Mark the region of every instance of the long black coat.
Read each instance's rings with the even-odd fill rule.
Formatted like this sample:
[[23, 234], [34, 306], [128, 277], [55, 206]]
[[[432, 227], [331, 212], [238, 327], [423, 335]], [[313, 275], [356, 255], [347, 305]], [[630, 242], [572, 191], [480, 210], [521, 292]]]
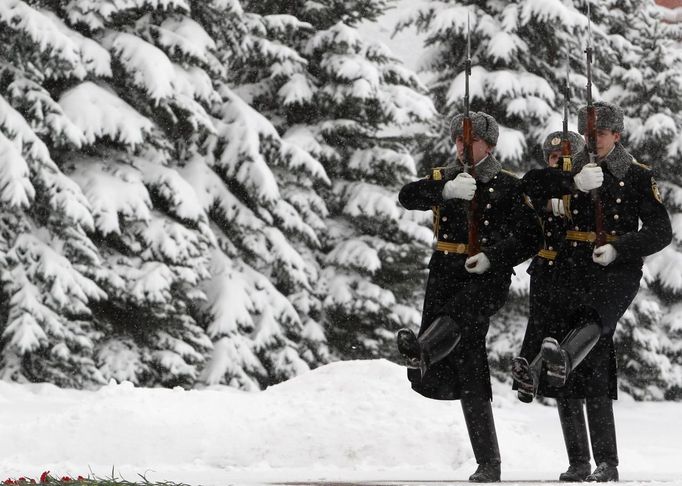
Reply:
[[[521, 180], [500, 169], [499, 162], [490, 156], [477, 166], [477, 196], [480, 209], [479, 239], [482, 249], [491, 262], [491, 270], [481, 275], [467, 273], [464, 265], [467, 255], [435, 250], [429, 264], [429, 274], [419, 335], [440, 315], [450, 315], [463, 329], [461, 342], [448, 357], [430, 367], [422, 380], [419, 370], [408, 370], [408, 376], [414, 390], [429, 398], [450, 400], [460, 398], [464, 392], [487, 398], [492, 398], [485, 339], [490, 318], [506, 301], [513, 267], [533, 254], [539, 243], [539, 229], [532, 209], [519, 189]], [[434, 228], [437, 241], [449, 243], [466, 243], [468, 234], [467, 213], [469, 202], [457, 199], [443, 200], [442, 191], [446, 181], [453, 179], [463, 170], [458, 166], [434, 170], [433, 176], [407, 184], [400, 191], [399, 200], [406, 209], [434, 210]]]
[[[541, 380], [538, 394], [550, 397], [580, 398], [602, 396], [617, 398], [617, 367], [613, 339], [617, 323], [637, 294], [642, 273], [643, 258], [664, 248], [672, 240], [672, 231], [669, 217], [662, 203], [651, 170], [633, 160], [635, 159], [619, 144], [601, 163], [604, 174], [604, 183], [598, 191], [603, 205], [604, 226], [618, 255], [612, 263], [605, 267], [592, 262], [593, 243], [566, 239], [566, 232], [562, 241], [555, 241], [558, 253], [552, 266], [546, 261], [531, 265], [531, 315], [521, 355], [530, 360], [539, 352], [542, 339], [548, 335], [560, 341], [577, 325], [576, 316], [587, 311], [598, 316], [602, 330], [602, 337], [587, 357], [570, 376], [566, 385], [561, 388], [550, 388]], [[522, 186], [534, 200], [569, 195], [571, 200], [564, 223], [566, 231], [595, 232], [594, 205], [589, 195], [578, 191], [573, 185], [573, 176], [588, 162], [585, 151], [576, 157], [573, 174], [549, 169], [530, 171], [524, 178]]]

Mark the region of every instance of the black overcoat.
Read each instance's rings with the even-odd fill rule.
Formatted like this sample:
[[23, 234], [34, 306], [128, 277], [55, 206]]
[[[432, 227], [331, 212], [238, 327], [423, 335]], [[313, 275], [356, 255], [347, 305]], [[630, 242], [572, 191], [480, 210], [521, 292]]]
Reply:
[[[438, 315], [450, 315], [462, 329], [462, 340], [449, 356], [430, 367], [422, 380], [419, 370], [408, 370], [408, 377], [414, 390], [429, 398], [450, 400], [460, 398], [464, 392], [487, 398], [492, 398], [485, 339], [491, 316], [505, 303], [514, 266], [525, 260], [537, 250], [540, 237], [536, 218], [527, 198], [520, 192], [520, 180], [502, 169], [498, 161], [491, 156], [477, 165], [477, 196], [480, 210], [479, 239], [482, 249], [491, 262], [490, 271], [480, 275], [468, 273], [464, 266], [467, 255], [455, 252], [435, 250], [429, 262], [429, 274], [424, 302], [420, 335]], [[452, 244], [466, 244], [468, 235], [467, 212], [469, 202], [457, 199], [443, 200], [442, 191], [446, 182], [456, 177], [462, 170], [461, 165], [434, 170], [430, 177], [406, 184], [401, 190], [399, 197], [401, 204], [408, 209], [434, 211], [434, 229], [437, 242]]]
[[545, 261], [541, 266], [531, 265], [531, 310], [530, 323], [522, 351], [524, 357], [532, 359], [540, 350], [541, 340], [539, 334], [556, 338], [560, 342], [578, 323], [576, 317], [587, 312], [597, 316], [602, 329], [602, 336], [585, 360], [572, 372], [566, 385], [560, 388], [550, 388], [541, 380], [538, 395], [550, 397], [580, 398], [603, 396], [617, 397], [617, 367], [613, 338], [617, 323], [637, 294], [642, 273], [643, 258], [660, 250], [670, 243], [672, 236], [670, 220], [650, 169], [636, 162], [620, 143], [600, 164], [604, 172], [604, 183], [598, 190], [603, 208], [604, 226], [610, 241], [617, 251], [617, 258], [610, 264], [604, 267], [592, 261], [594, 241], [574, 241], [569, 233], [576, 232], [582, 235], [589, 235], [595, 231], [595, 216], [594, 203], [589, 194], [576, 190], [572, 178], [588, 162], [585, 151], [576, 157], [573, 173], [569, 173], [546, 168], [528, 172], [521, 183], [533, 200], [570, 195], [570, 205], [566, 208], [565, 230], [562, 242], [557, 242], [558, 254], [550, 269]]

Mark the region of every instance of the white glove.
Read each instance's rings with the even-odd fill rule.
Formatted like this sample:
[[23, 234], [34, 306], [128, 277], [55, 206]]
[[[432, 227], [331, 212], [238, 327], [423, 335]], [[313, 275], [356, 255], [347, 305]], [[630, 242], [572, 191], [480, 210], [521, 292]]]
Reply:
[[594, 163], [587, 163], [579, 173], [574, 176], [574, 181], [577, 188], [583, 192], [588, 192], [601, 186], [604, 178], [602, 169]]
[[489, 260], [487, 256], [483, 253], [479, 253], [466, 259], [465, 264], [466, 271], [470, 273], [481, 274], [485, 272], [489, 269], [491, 265]]
[[564, 216], [565, 214], [564, 204], [562, 199], [554, 198], [551, 199], [551, 204], [553, 215], [558, 217], [560, 216]]
[[444, 186], [442, 193], [443, 199], [448, 200], [454, 198], [469, 200], [473, 198], [476, 188], [476, 181], [469, 173], [459, 173], [456, 178], [447, 182]]
[[610, 244], [605, 244], [605, 245], [598, 247], [594, 249], [592, 258], [594, 262], [599, 264], [603, 266], [607, 266], [615, 260], [617, 256], [617, 250]]

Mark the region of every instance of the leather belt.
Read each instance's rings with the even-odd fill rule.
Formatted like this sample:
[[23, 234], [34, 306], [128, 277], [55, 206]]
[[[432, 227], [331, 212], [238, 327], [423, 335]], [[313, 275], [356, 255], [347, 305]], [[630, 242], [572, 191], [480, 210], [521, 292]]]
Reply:
[[436, 250], [441, 251], [448, 253], [464, 254], [468, 254], [468, 245], [464, 243], [456, 243], [441, 241], [437, 241], [436, 246]]
[[[597, 238], [597, 234], [594, 232], [586, 232], [571, 230], [566, 230], [566, 238], [567, 240], [593, 243]], [[606, 241], [613, 241], [617, 240], [617, 235], [606, 235]]]
[[555, 260], [557, 256], [558, 252], [552, 250], [542, 249], [538, 252], [538, 256], [539, 256], [548, 260]]

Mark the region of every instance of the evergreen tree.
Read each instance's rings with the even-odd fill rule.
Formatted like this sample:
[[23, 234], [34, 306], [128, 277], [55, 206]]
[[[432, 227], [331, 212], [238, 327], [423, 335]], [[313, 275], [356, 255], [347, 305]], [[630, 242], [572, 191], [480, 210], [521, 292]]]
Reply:
[[339, 358], [364, 358], [394, 355], [394, 333], [400, 327], [418, 325], [426, 245], [432, 240], [429, 231], [421, 225], [423, 221], [401, 209], [397, 202], [397, 192], [403, 183], [415, 177], [415, 162], [410, 153], [416, 146], [415, 124], [433, 118], [433, 108], [415, 74], [406, 69], [384, 46], [366, 42], [355, 27], [361, 19], [376, 19], [386, 6], [386, 1], [314, 3], [306, 2], [244, 2], [247, 7], [262, 15], [268, 24], [276, 22], [298, 28], [274, 39], [292, 48], [293, 68], [274, 67], [266, 78], [262, 72], [254, 104], [275, 121], [285, 138], [311, 154], [323, 164], [332, 184], [315, 187], [327, 205], [316, 215], [324, 219], [327, 228], [320, 238], [318, 296], [316, 319], [324, 327], [332, 352]]
[[640, 291], [626, 319], [622, 323], [616, 337], [619, 346], [624, 388], [638, 398], [679, 398], [682, 387], [682, 356], [680, 352], [680, 321], [674, 311], [682, 295], [682, 253], [679, 222], [682, 206], [682, 178], [679, 173], [678, 163], [682, 150], [682, 57], [677, 41], [682, 33], [681, 26], [662, 22], [660, 13], [652, 1], [641, 0], [619, 1], [613, 0], [607, 3], [612, 17], [606, 29], [618, 55], [610, 71], [610, 85], [604, 93], [605, 98], [622, 106], [625, 112], [625, 129], [623, 142], [637, 160], [651, 167], [662, 188], [665, 203], [672, 218], [675, 237], [673, 243], [662, 251], [647, 259], [644, 278], [647, 288]]
[[316, 249], [316, 229], [310, 225], [277, 173], [326, 182], [325, 170], [308, 154], [282, 139], [269, 121], [252, 109], [236, 91], [230, 70], [253, 50], [251, 28], [258, 16], [244, 14], [238, 1], [132, 0], [128, 2], [11, 0], [0, 5], [0, 76], [2, 112], [0, 146], [8, 162], [2, 166], [2, 260], [3, 374], [14, 379], [46, 380], [73, 386], [94, 385], [112, 378], [142, 385], [190, 386], [198, 381], [256, 388], [291, 377], [313, 363], [326, 357], [320, 336], [304, 327], [305, 295], [315, 277], [315, 269], [296, 247]]
[[106, 272], [88, 232], [95, 226], [91, 207], [78, 186], [63, 173], [50, 152], [80, 147], [84, 141], [82, 134], [42, 85], [63, 83], [68, 78], [83, 78], [93, 69], [80, 55], [75, 41], [60, 32], [44, 14], [19, 1], [9, 1], [0, 6], [0, 125], [0, 201], [0, 249], [2, 253], [0, 260], [0, 318], [2, 323], [0, 367], [3, 378], [21, 381], [52, 381], [61, 385], [78, 386], [104, 382], [94, 360], [97, 330], [92, 321], [91, 306], [106, 296], [93, 275]]

